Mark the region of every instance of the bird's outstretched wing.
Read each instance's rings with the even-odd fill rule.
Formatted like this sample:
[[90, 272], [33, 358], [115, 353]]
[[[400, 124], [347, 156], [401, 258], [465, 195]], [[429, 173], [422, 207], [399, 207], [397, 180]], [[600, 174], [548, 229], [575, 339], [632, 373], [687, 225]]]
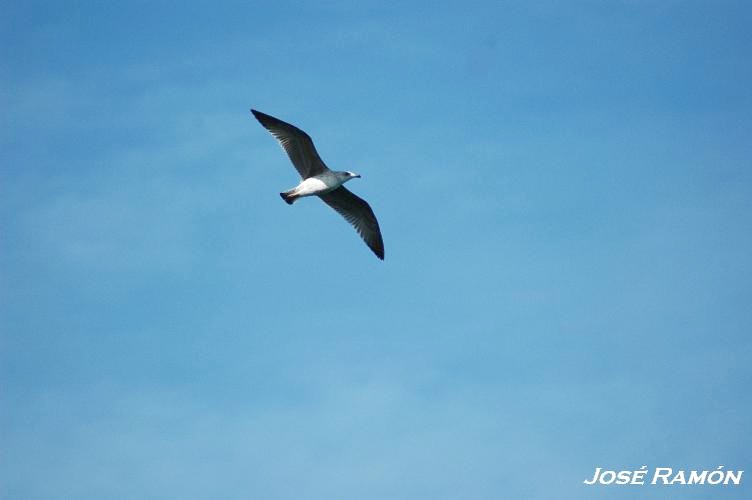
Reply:
[[256, 118], [278, 141], [289, 157], [302, 179], [305, 179], [329, 170], [319, 156], [309, 135], [292, 125], [264, 113], [251, 109], [252, 113]]
[[351, 192], [343, 186], [338, 187], [340, 188], [318, 196], [328, 205], [333, 208], [349, 222], [357, 231], [371, 250], [372, 250], [379, 259], [384, 260], [384, 246], [378, 222], [371, 208], [368, 203]]

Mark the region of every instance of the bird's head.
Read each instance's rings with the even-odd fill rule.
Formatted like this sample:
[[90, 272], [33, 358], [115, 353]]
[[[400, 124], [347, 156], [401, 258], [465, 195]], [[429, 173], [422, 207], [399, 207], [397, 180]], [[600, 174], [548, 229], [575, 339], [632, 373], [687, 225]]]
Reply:
[[345, 181], [355, 178], [359, 178], [362, 176], [359, 174], [355, 173], [351, 171], [343, 171], [345, 172], [341, 172], [341, 174]]

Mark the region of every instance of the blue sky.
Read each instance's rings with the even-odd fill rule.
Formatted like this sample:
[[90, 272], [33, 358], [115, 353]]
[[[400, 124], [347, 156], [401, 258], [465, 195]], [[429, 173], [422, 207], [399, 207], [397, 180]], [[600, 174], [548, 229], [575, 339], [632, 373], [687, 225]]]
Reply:
[[[0, 378], [0, 486], [6, 499], [162, 499], [749, 498], [751, 487], [583, 487], [595, 468], [751, 469], [752, 298], [752, 8], [745, 2], [323, 2], [3, 2], [0, 23]], [[383, 230], [387, 259], [380, 263], [337, 214], [314, 198], [287, 207], [277, 194], [297, 184], [296, 173], [273, 139], [250, 115], [250, 106], [306, 129], [329, 167], [362, 173], [348, 187], [371, 203]]]

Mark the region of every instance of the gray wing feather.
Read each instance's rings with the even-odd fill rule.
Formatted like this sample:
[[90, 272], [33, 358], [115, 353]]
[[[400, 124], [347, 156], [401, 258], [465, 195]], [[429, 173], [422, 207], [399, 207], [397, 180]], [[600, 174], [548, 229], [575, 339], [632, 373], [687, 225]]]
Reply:
[[319, 156], [309, 135], [292, 125], [266, 114], [252, 109], [252, 113], [256, 118], [278, 141], [289, 157], [302, 179], [308, 178], [329, 170]]
[[379, 259], [384, 259], [384, 246], [378, 222], [371, 208], [368, 203], [342, 186], [330, 192], [319, 196], [322, 200], [346, 219], [357, 231], [371, 250], [372, 250]]

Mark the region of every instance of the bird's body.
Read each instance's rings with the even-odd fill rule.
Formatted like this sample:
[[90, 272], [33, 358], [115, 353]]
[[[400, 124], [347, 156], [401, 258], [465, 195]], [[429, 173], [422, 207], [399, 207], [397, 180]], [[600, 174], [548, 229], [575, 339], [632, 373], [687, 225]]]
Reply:
[[291, 205], [300, 197], [317, 196], [343, 216], [357, 231], [369, 247], [379, 259], [384, 259], [384, 246], [378, 222], [370, 206], [343, 186], [345, 182], [361, 176], [350, 171], [334, 171], [329, 169], [320, 158], [310, 137], [306, 133], [294, 126], [271, 116], [252, 109], [252, 113], [263, 126], [271, 132], [283, 148], [301, 177], [301, 182], [293, 189], [280, 193], [284, 201]]
[[299, 198], [324, 194], [335, 190], [354, 177], [361, 177], [356, 174], [354, 175], [350, 172], [337, 172], [329, 170], [320, 174], [304, 179], [294, 188], [279, 194], [289, 205]]

